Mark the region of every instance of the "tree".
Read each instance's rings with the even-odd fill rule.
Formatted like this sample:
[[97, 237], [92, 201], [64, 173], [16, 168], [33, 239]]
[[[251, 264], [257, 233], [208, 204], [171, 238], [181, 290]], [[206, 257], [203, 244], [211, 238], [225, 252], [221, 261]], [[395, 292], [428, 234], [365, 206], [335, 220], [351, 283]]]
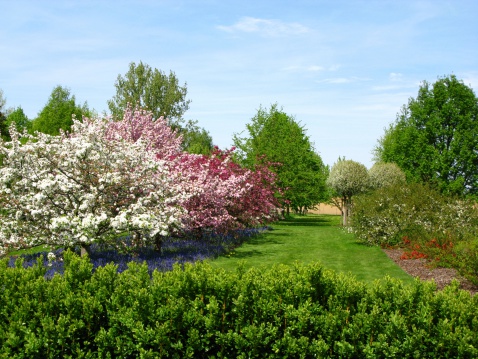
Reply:
[[405, 172], [407, 179], [416, 182], [427, 182], [445, 194], [474, 195], [478, 194], [478, 130], [478, 100], [472, 89], [452, 75], [437, 80], [433, 85], [424, 81], [420, 87], [417, 98], [410, 98], [407, 105], [403, 106], [395, 122], [386, 129], [384, 136], [379, 140], [375, 150], [376, 160], [383, 162], [394, 162]]
[[404, 172], [394, 163], [381, 163], [379, 162], [374, 164], [370, 170], [368, 171], [369, 175], [369, 184], [372, 189], [376, 189], [384, 187], [402, 184], [406, 183], [406, 177]]
[[194, 154], [202, 154], [207, 155], [211, 154], [214, 148], [212, 137], [210, 135], [204, 128], [200, 128], [195, 121], [188, 121], [186, 125], [178, 130], [182, 135], [182, 149], [186, 152]]
[[11, 142], [0, 141], [0, 151], [5, 155], [4, 164], [0, 170], [0, 252], [6, 248], [28, 247], [43, 244], [68, 247], [79, 245], [87, 252], [90, 244], [97, 242], [116, 242], [119, 235], [126, 233], [139, 234], [136, 238], [154, 242], [170, 233], [170, 229], [180, 225], [183, 212], [179, 202], [186, 199], [187, 195], [175, 181], [166, 162], [158, 160], [155, 154], [147, 148], [145, 141], [128, 142], [119, 137], [112, 137], [109, 131], [110, 122], [106, 120], [85, 118], [83, 122], [74, 119], [71, 134], [63, 133], [57, 136], [39, 133], [35, 136], [27, 135], [29, 141], [22, 145], [18, 141], [19, 135], [13, 125], [11, 129]]
[[248, 135], [241, 138], [239, 133], [234, 135], [234, 144], [238, 149], [237, 158], [239, 162], [248, 167], [267, 162], [277, 164], [271, 168], [277, 175], [277, 185], [283, 189], [281, 196], [286, 211], [293, 209], [301, 213], [322, 201], [326, 192], [325, 181], [327, 174], [327, 169], [324, 165], [321, 158], [315, 151], [308, 137], [304, 128], [275, 104], [268, 110], [260, 107], [256, 115], [246, 127]]
[[153, 69], [148, 65], [141, 62], [137, 65], [132, 61], [125, 76], [118, 75], [115, 85], [116, 89], [116, 95], [107, 103], [114, 119], [121, 119], [129, 103], [132, 107], [140, 107], [152, 112], [154, 118], [165, 117], [174, 128], [179, 127], [183, 119], [183, 115], [189, 108], [190, 100], [186, 99], [187, 91], [186, 82], [183, 86], [179, 86], [179, 82], [174, 72], [170, 71], [169, 76], [157, 69]]
[[[17, 107], [17, 108], [11, 111], [7, 117], [7, 124], [8, 128], [13, 122], [18, 132], [23, 132], [23, 130], [27, 130], [28, 131], [31, 129], [32, 123], [25, 114], [22, 108], [23, 107]], [[10, 139], [10, 137], [8, 134], [8, 139]]]
[[272, 220], [277, 212], [277, 202], [274, 196], [275, 190], [275, 175], [264, 166], [257, 166], [252, 170], [243, 168], [232, 161], [233, 150], [223, 151], [215, 148], [210, 155], [204, 155], [182, 152], [181, 136], [167, 124], [164, 118], [154, 120], [151, 112], [139, 109], [133, 110], [127, 106], [123, 121], [109, 123], [108, 138], [120, 138], [132, 143], [141, 141], [146, 148], [153, 153], [159, 161], [164, 161], [169, 169], [169, 177], [171, 181], [181, 187], [185, 197], [178, 202], [185, 210], [182, 220], [182, 228], [186, 232], [193, 233], [200, 238], [205, 233], [215, 232], [225, 233], [249, 226], [255, 226]]
[[3, 90], [0, 89], [0, 136], [5, 139], [9, 139], [8, 132], [7, 116], [5, 107], [6, 103], [6, 99], [5, 99], [3, 94]]
[[341, 208], [344, 226], [348, 225], [348, 218], [350, 215], [352, 201], [352, 197], [367, 190], [368, 188], [369, 181], [367, 168], [362, 164], [351, 160], [339, 159], [332, 167], [328, 178], [327, 179], [327, 184], [341, 200]]
[[75, 96], [71, 94], [69, 89], [61, 86], [56, 86], [53, 90], [46, 104], [39, 114], [37, 118], [32, 121], [32, 130], [52, 135], [58, 135], [61, 130], [66, 131], [70, 131], [73, 123], [73, 116], [80, 121], [83, 116], [90, 117], [93, 113], [89, 110], [86, 102], [81, 106], [77, 105], [76, 102]]

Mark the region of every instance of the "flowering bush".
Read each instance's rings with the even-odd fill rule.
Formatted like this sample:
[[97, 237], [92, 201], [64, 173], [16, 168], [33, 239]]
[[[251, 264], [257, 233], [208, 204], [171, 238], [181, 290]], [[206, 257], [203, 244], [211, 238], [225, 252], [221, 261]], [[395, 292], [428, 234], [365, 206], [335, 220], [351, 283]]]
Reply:
[[61, 133], [58, 137], [39, 133], [34, 136], [24, 134], [28, 142], [20, 146], [18, 131], [11, 127], [11, 142], [2, 142], [1, 150], [5, 157], [3, 165], [0, 169], [0, 199], [1, 213], [0, 246], [8, 248], [27, 247], [42, 244], [69, 246], [80, 245], [87, 249], [91, 243], [111, 240], [124, 231], [146, 234], [142, 238], [153, 238], [168, 235], [169, 229], [180, 225], [183, 210], [179, 203], [185, 200], [187, 196], [179, 184], [171, 179], [170, 170], [166, 162], [157, 158], [149, 149], [145, 141], [131, 143], [111, 137], [109, 122], [101, 119], [84, 119], [83, 123], [75, 119], [71, 134]]
[[123, 121], [110, 123], [108, 138], [121, 138], [129, 142], [135, 143], [140, 140], [145, 143], [146, 148], [153, 152], [159, 160], [166, 160], [170, 171], [170, 179], [179, 185], [187, 195], [181, 203], [185, 210], [182, 217], [183, 230], [194, 231], [201, 237], [205, 231], [211, 231], [224, 233], [246, 227], [259, 225], [272, 220], [277, 212], [278, 203], [273, 194], [278, 190], [274, 187], [275, 179], [275, 174], [268, 169], [267, 165], [257, 166], [254, 172], [243, 168], [233, 161], [232, 156], [234, 149], [223, 151], [216, 148], [210, 156], [193, 154], [181, 152], [181, 137], [168, 127], [167, 122], [162, 118], [154, 120], [151, 113], [137, 109], [133, 111], [129, 107], [125, 113]]
[[478, 214], [473, 204], [466, 201], [446, 197], [426, 186], [419, 184], [410, 184], [406, 185], [402, 184], [379, 189], [370, 193], [355, 197], [352, 218], [352, 226], [359, 239], [369, 244], [390, 245], [399, 245], [404, 235], [413, 241], [420, 240], [423, 244], [433, 238], [441, 243], [467, 240], [477, 235]]
[[181, 152], [181, 137], [169, 127], [163, 117], [155, 120], [148, 111], [127, 108], [123, 120], [116, 122], [100, 119], [74, 120], [71, 134], [64, 133], [54, 136], [38, 133], [34, 136], [25, 134], [20, 145], [20, 134], [13, 128], [11, 132], [12, 141], [1, 143], [1, 155], [5, 156], [4, 165], [0, 170], [0, 221], [2, 225], [0, 232], [0, 249], [26, 247], [42, 244], [68, 246], [81, 245], [86, 251], [93, 242], [114, 242], [119, 234], [132, 233], [136, 244], [152, 241], [159, 250], [163, 238], [170, 234], [195, 231], [202, 236], [204, 231], [225, 233], [249, 226], [256, 226], [273, 219], [277, 211], [273, 173], [264, 166], [253, 171], [242, 168], [232, 161], [232, 150], [226, 151], [215, 150], [211, 156], [189, 154]]

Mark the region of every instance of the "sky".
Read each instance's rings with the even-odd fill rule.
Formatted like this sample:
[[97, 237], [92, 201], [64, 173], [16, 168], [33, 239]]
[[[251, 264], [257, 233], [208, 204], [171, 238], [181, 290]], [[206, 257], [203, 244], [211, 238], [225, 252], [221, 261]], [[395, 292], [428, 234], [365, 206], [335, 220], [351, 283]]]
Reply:
[[453, 74], [478, 93], [478, 0], [437, 0], [423, 1], [401, 0], [293, 0], [187, 1], [177, 0], [95, 1], [0, 0], [0, 87], [10, 108], [21, 106], [28, 117], [33, 120], [45, 105], [54, 87], [60, 85], [69, 89], [79, 104], [85, 102], [99, 113], [108, 112], [107, 102], [115, 95], [115, 81], [119, 75], [124, 76], [131, 62], [142, 62], [167, 74], [172, 70], [181, 84], [186, 84], [191, 105], [184, 118], [194, 120], [210, 133], [215, 144], [224, 149], [233, 146], [233, 135], [243, 132], [260, 107], [268, 108], [275, 103], [304, 127], [307, 135], [325, 164], [332, 166], [340, 156], [357, 161], [370, 168], [373, 164], [373, 150], [386, 127], [395, 121], [397, 114], [411, 97], [416, 97], [423, 81], [434, 82], [440, 78]]

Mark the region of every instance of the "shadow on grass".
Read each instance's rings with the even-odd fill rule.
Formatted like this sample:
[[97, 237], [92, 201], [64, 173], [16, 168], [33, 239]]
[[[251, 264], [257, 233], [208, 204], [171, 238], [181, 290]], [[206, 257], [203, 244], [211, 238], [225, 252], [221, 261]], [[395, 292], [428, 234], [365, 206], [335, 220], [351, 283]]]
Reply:
[[337, 220], [337, 216], [294, 216], [277, 222], [278, 225], [291, 226], [335, 226], [339, 224], [339, 221]]

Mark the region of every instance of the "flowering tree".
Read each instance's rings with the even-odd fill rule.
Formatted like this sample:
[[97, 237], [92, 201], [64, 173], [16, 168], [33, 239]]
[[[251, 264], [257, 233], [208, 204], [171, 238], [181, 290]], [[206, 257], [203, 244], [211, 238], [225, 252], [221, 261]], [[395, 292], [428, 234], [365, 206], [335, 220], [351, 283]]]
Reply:
[[116, 137], [131, 142], [142, 141], [148, 149], [152, 151], [159, 160], [166, 160], [170, 170], [170, 179], [183, 189], [185, 196], [182, 205], [185, 211], [182, 217], [183, 228], [201, 235], [204, 230], [211, 230], [217, 232], [226, 232], [247, 226], [256, 225], [272, 219], [276, 212], [277, 202], [274, 196], [275, 188], [275, 174], [268, 169], [266, 165], [258, 165], [254, 171], [245, 169], [233, 162], [232, 157], [233, 149], [226, 151], [222, 151], [216, 148], [210, 156], [190, 154], [181, 151], [181, 137], [167, 125], [167, 121], [161, 118], [155, 120], [150, 112], [138, 109], [133, 110], [128, 106], [122, 121], [109, 123], [108, 138]]
[[365, 191], [368, 187], [368, 172], [366, 167], [362, 164], [355, 161], [338, 159], [340, 160], [334, 164], [327, 180], [327, 184], [341, 200], [341, 208], [343, 219], [343, 225], [346, 226], [350, 212], [352, 196]]
[[406, 181], [406, 176], [404, 172], [394, 163], [387, 163], [377, 162], [368, 170], [369, 176], [369, 184], [372, 189], [376, 189], [389, 186], [400, 184], [404, 184]]
[[34, 136], [24, 134], [28, 142], [20, 146], [18, 131], [12, 126], [10, 142], [1, 142], [1, 151], [5, 157], [0, 172], [0, 245], [3, 249], [33, 246], [43, 244], [69, 246], [80, 245], [85, 252], [93, 242], [111, 241], [121, 233], [128, 232], [145, 234], [143, 239], [167, 235], [170, 229], [180, 225], [182, 207], [178, 204], [185, 200], [185, 195], [177, 182], [171, 180], [169, 168], [164, 160], [158, 159], [149, 149], [146, 141], [127, 142], [112, 134], [108, 121], [97, 119], [81, 121], [74, 120], [71, 136], [63, 132], [58, 137], [39, 133]]
[[205, 230], [212, 230], [216, 232], [225, 232], [249, 226], [255, 226], [274, 219], [277, 213], [278, 203], [274, 196], [276, 189], [274, 185], [276, 175], [265, 166], [260, 166], [254, 171], [243, 168], [232, 161], [233, 149], [226, 151], [222, 151], [216, 148], [210, 156], [185, 154], [180, 158], [176, 168], [187, 180], [190, 190], [190, 195], [183, 204], [188, 213], [183, 219], [186, 229], [201, 233]]

